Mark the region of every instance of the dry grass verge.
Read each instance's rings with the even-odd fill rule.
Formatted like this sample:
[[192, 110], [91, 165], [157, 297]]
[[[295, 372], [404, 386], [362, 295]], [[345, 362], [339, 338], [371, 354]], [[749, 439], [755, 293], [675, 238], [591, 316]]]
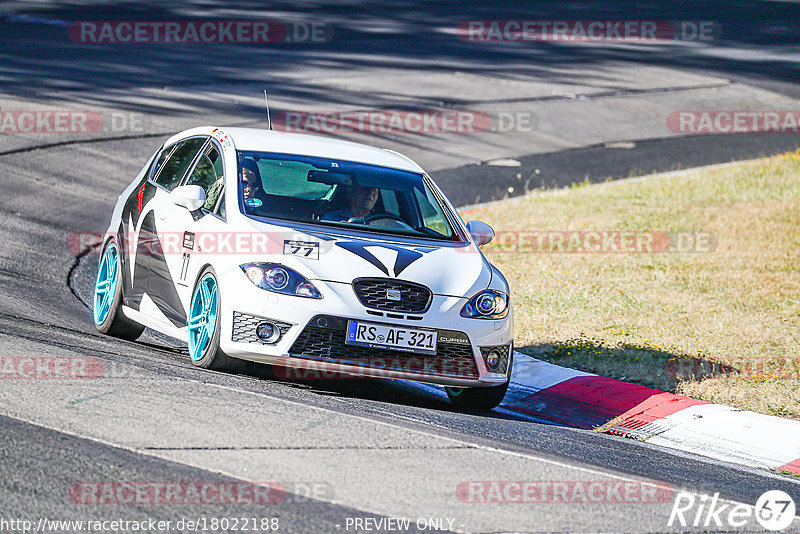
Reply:
[[[511, 283], [516, 317], [516, 342], [518, 349], [554, 363], [771, 415], [800, 419], [800, 149], [795, 152], [724, 168], [596, 186], [582, 185], [565, 190], [536, 192], [519, 199], [470, 210], [463, 218], [484, 220], [495, 228], [499, 239], [484, 248], [487, 257], [505, 273]], [[628, 245], [638, 251], [659, 250], [670, 239], [668, 252], [587, 252], [579, 250]], [[598, 237], [586, 231], [607, 231]]]

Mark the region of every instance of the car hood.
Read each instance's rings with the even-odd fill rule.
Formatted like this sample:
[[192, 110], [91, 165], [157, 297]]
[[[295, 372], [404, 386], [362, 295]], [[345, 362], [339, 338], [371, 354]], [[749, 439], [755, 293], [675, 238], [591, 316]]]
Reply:
[[319, 230], [302, 230], [250, 220], [254, 227], [268, 236], [273, 260], [295, 270], [310, 280], [320, 280], [350, 284], [356, 278], [369, 277], [397, 279], [415, 282], [427, 286], [437, 295], [468, 297], [479, 291], [488, 287], [492, 277], [491, 267], [480, 252], [473, 244], [453, 246], [449, 244], [442, 245], [430, 240], [413, 240], [366, 237], [362, 234], [352, 234]]

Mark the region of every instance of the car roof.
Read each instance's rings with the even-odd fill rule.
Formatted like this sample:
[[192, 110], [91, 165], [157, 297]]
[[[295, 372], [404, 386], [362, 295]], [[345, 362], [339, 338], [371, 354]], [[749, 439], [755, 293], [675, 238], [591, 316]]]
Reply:
[[184, 131], [170, 138], [166, 145], [191, 135], [210, 135], [215, 130], [219, 129], [230, 137], [237, 150], [266, 152], [314, 156], [369, 164], [422, 173], [423, 169], [409, 158], [396, 152], [363, 144], [326, 137], [314, 135], [253, 128], [233, 127], [226, 128], [200, 127]]

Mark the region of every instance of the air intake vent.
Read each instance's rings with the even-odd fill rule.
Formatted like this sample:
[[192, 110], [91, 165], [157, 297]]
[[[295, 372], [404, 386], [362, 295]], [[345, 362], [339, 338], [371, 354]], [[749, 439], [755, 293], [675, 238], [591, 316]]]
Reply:
[[390, 312], [413, 313], [424, 313], [429, 308], [432, 298], [432, 293], [430, 289], [422, 285], [405, 281], [380, 278], [360, 278], [353, 281], [353, 288], [360, 302], [366, 307]]
[[422, 355], [384, 349], [349, 345], [345, 343], [347, 319], [330, 316], [315, 316], [305, 327], [288, 352], [295, 357], [375, 369], [402, 371], [413, 374], [466, 378], [477, 378], [479, 374], [475, 358], [467, 335], [463, 332], [439, 330], [439, 342], [436, 355]]

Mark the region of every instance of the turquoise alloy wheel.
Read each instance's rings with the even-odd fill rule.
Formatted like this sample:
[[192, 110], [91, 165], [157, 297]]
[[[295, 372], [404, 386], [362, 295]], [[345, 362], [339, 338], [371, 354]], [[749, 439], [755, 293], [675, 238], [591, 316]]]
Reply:
[[115, 295], [117, 282], [117, 273], [119, 261], [119, 255], [117, 245], [112, 242], [107, 246], [100, 263], [95, 287], [94, 306], [94, 319], [96, 324], [99, 325], [105, 322], [109, 315]]
[[207, 272], [200, 280], [194, 292], [190, 308], [190, 317], [188, 323], [188, 338], [189, 352], [193, 361], [200, 361], [206, 353], [215, 333], [218, 315], [217, 281], [213, 274]]

